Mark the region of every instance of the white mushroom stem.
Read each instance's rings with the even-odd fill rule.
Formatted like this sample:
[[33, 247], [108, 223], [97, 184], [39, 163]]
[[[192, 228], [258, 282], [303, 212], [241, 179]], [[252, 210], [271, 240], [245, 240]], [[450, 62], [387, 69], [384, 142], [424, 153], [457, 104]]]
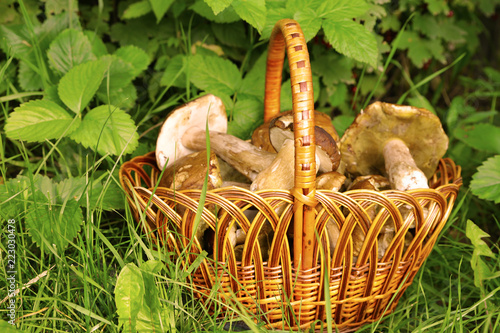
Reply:
[[[253, 181], [259, 173], [271, 164], [276, 156], [276, 154], [261, 150], [250, 143], [228, 134], [210, 131], [210, 148], [221, 158], [241, 173]], [[192, 150], [201, 150], [206, 149], [206, 131], [196, 127], [191, 127], [186, 131], [181, 140], [183, 146]]]
[[397, 138], [388, 140], [384, 145], [383, 152], [385, 163], [385, 169], [392, 187], [398, 190], [403, 191], [420, 188], [428, 188], [428, 181], [425, 175], [417, 166], [411, 154], [409, 149], [403, 141]]

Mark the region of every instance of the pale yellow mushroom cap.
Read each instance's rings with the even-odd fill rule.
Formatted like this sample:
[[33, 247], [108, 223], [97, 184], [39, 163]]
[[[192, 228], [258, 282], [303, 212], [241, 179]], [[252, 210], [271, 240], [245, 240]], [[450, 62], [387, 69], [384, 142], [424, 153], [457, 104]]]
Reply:
[[437, 116], [427, 110], [420, 108], [380, 102], [374, 102], [359, 114], [351, 125], [345, 132], [340, 142], [342, 159], [345, 163], [348, 172], [354, 175], [366, 175], [380, 173], [385, 174], [385, 164], [383, 152], [385, 143], [391, 139], [398, 138], [406, 144], [418, 168], [429, 178], [433, 175], [440, 160], [444, 155], [448, 147], [448, 139]]

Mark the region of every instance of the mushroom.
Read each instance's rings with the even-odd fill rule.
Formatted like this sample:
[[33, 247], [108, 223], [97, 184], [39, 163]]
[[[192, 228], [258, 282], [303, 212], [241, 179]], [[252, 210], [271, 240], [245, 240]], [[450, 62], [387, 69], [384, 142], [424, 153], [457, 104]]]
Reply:
[[202, 189], [204, 181], [208, 169], [208, 179], [207, 188], [208, 190], [221, 187], [222, 181], [218, 160], [214, 152], [210, 152], [209, 164], [207, 168], [207, 149], [181, 157], [171, 163], [170, 163], [163, 173], [161, 180], [160, 178], [159, 186], [169, 188], [176, 190], [195, 189]]
[[[292, 122], [293, 120], [293, 111], [287, 111], [277, 115], [261, 125], [255, 129], [252, 134], [251, 141], [252, 144], [263, 150], [271, 152], [276, 152], [269, 138], [269, 130], [271, 122], [275, 119], [283, 116], [292, 115]], [[315, 110], [314, 113], [315, 121], [315, 125], [323, 129], [337, 142], [339, 141], [339, 137], [333, 125], [330, 117], [324, 113]]]
[[169, 165], [179, 158], [184, 156], [206, 148], [198, 149], [190, 149], [181, 143], [182, 136], [188, 128], [195, 126], [202, 128], [206, 128], [207, 122], [209, 130], [227, 132], [227, 118], [224, 106], [220, 98], [210, 94], [198, 98], [172, 111], [163, 124], [157, 139], [156, 150], [156, 156], [157, 164], [160, 170]]
[[[276, 154], [261, 150], [250, 143], [229, 134], [218, 132], [209, 131], [210, 141], [210, 147], [217, 155], [250, 180], [254, 180], [257, 175], [264, 169], [270, 165], [275, 158]], [[206, 148], [206, 131], [198, 127], [190, 127], [182, 136], [181, 141], [184, 146], [190, 149], [199, 150]]]
[[[359, 176], [352, 182], [348, 190], [363, 190], [380, 191], [390, 189], [390, 183], [388, 179], [380, 175], [369, 175], [365, 176]], [[394, 226], [391, 219], [382, 226], [378, 238], [378, 257], [382, 258], [386, 251], [395, 234]], [[358, 256], [365, 239], [365, 235], [357, 224], [353, 231], [352, 237], [353, 241], [353, 255]], [[365, 210], [372, 221], [373, 221], [379, 211], [379, 206], [372, 206]]]
[[[316, 147], [316, 157], [319, 161], [319, 172], [329, 172], [334, 171], [338, 168], [340, 161], [340, 153], [338, 149], [337, 144], [331, 134], [324, 129], [315, 125], [314, 132]], [[293, 114], [290, 112], [286, 112], [275, 118], [270, 123], [270, 139], [271, 143], [275, 149], [282, 146], [286, 139], [294, 140], [294, 123]]]
[[428, 179], [434, 172], [441, 158], [446, 152], [448, 145], [448, 139], [437, 116], [427, 110], [410, 106], [397, 105], [379, 102], [370, 105], [358, 115], [353, 123], [345, 132], [341, 140], [341, 153], [348, 172], [355, 175], [367, 175], [379, 172], [388, 176], [392, 188], [402, 191], [419, 188], [428, 188]]
[[206, 149], [206, 126], [208, 122], [211, 148], [217, 155], [251, 180], [274, 160], [275, 154], [269, 152], [261, 151], [250, 143], [225, 133], [227, 129], [227, 118], [222, 100], [213, 95], [206, 95], [190, 102], [172, 112], [163, 124], [158, 137], [156, 148], [156, 154], [157, 164], [160, 169], [181, 157], [194, 152]]
[[[159, 186], [172, 189], [178, 191], [192, 189], [202, 189], [208, 171], [207, 190], [219, 188], [223, 183], [221, 176], [218, 160], [214, 152], [210, 151], [209, 159], [207, 165], [207, 151], [206, 149], [182, 157], [170, 162], [168, 167], [165, 169], [159, 182]], [[195, 232], [195, 235], [199, 242], [202, 248], [206, 250], [213, 247], [213, 231], [209, 229], [209, 225], [202, 219]], [[181, 215], [185, 212], [185, 207], [179, 207], [178, 211]], [[213, 204], [209, 209], [214, 210]]]

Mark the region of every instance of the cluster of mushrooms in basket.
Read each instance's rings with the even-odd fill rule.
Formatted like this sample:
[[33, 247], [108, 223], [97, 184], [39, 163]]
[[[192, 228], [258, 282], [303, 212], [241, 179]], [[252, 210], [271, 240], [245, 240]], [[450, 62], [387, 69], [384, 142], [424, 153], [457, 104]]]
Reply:
[[[209, 94], [188, 103], [173, 111], [164, 122], [157, 140], [156, 157], [158, 168], [164, 170], [159, 186], [176, 190], [201, 189], [208, 171], [208, 190], [229, 186], [236, 186], [253, 191], [268, 189], [291, 190], [294, 185], [294, 124], [292, 111], [281, 113], [270, 121], [263, 124], [254, 131], [250, 142], [238, 138], [227, 133], [227, 117], [223, 103], [218, 97]], [[315, 110], [316, 165], [317, 169], [316, 186], [317, 190], [345, 191], [358, 189], [378, 191], [393, 189], [401, 191], [428, 188], [428, 179], [433, 175], [441, 158], [447, 150], [448, 139], [437, 116], [424, 109], [413, 107], [376, 102], [363, 109], [340, 139], [329, 116]], [[379, 258], [383, 255], [395, 234], [394, 225], [386, 222], [378, 237]], [[237, 257], [241, 255], [245, 238], [244, 231], [234, 225], [229, 238]], [[268, 222], [261, 232], [258, 239], [265, 260], [274, 233]], [[213, 239], [207, 224], [197, 229], [196, 236], [203, 248], [210, 249]], [[364, 234], [357, 225], [352, 234], [354, 256], [358, 255], [364, 240]], [[339, 231], [336, 222], [330, 221], [326, 225], [332, 251], [337, 242]], [[210, 149], [210, 159], [207, 166], [206, 131], [207, 122], [209, 127]], [[400, 211], [403, 217], [411, 210], [402, 205]], [[377, 213], [376, 207], [366, 212], [373, 218]], [[406, 243], [411, 241], [412, 233], [408, 231]], [[245, 214], [251, 215], [253, 211], [247, 210]], [[251, 222], [253, 216], [247, 216]]]

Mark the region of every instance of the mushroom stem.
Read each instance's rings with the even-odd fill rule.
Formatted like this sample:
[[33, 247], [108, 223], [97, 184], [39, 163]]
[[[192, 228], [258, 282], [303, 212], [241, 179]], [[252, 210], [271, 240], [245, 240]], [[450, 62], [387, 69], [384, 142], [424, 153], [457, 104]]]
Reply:
[[394, 138], [389, 140], [384, 144], [383, 153], [385, 161], [385, 169], [392, 187], [398, 190], [403, 191], [420, 188], [428, 188], [428, 181], [425, 175], [417, 166], [407, 146], [401, 139]]
[[[210, 131], [210, 147], [218, 156], [232, 166], [238, 171], [253, 181], [261, 171], [271, 164], [276, 156], [276, 154], [261, 150], [250, 143], [228, 134]], [[193, 127], [188, 129], [182, 137], [181, 142], [187, 148], [193, 150], [199, 150], [206, 149], [206, 131], [197, 127]]]

